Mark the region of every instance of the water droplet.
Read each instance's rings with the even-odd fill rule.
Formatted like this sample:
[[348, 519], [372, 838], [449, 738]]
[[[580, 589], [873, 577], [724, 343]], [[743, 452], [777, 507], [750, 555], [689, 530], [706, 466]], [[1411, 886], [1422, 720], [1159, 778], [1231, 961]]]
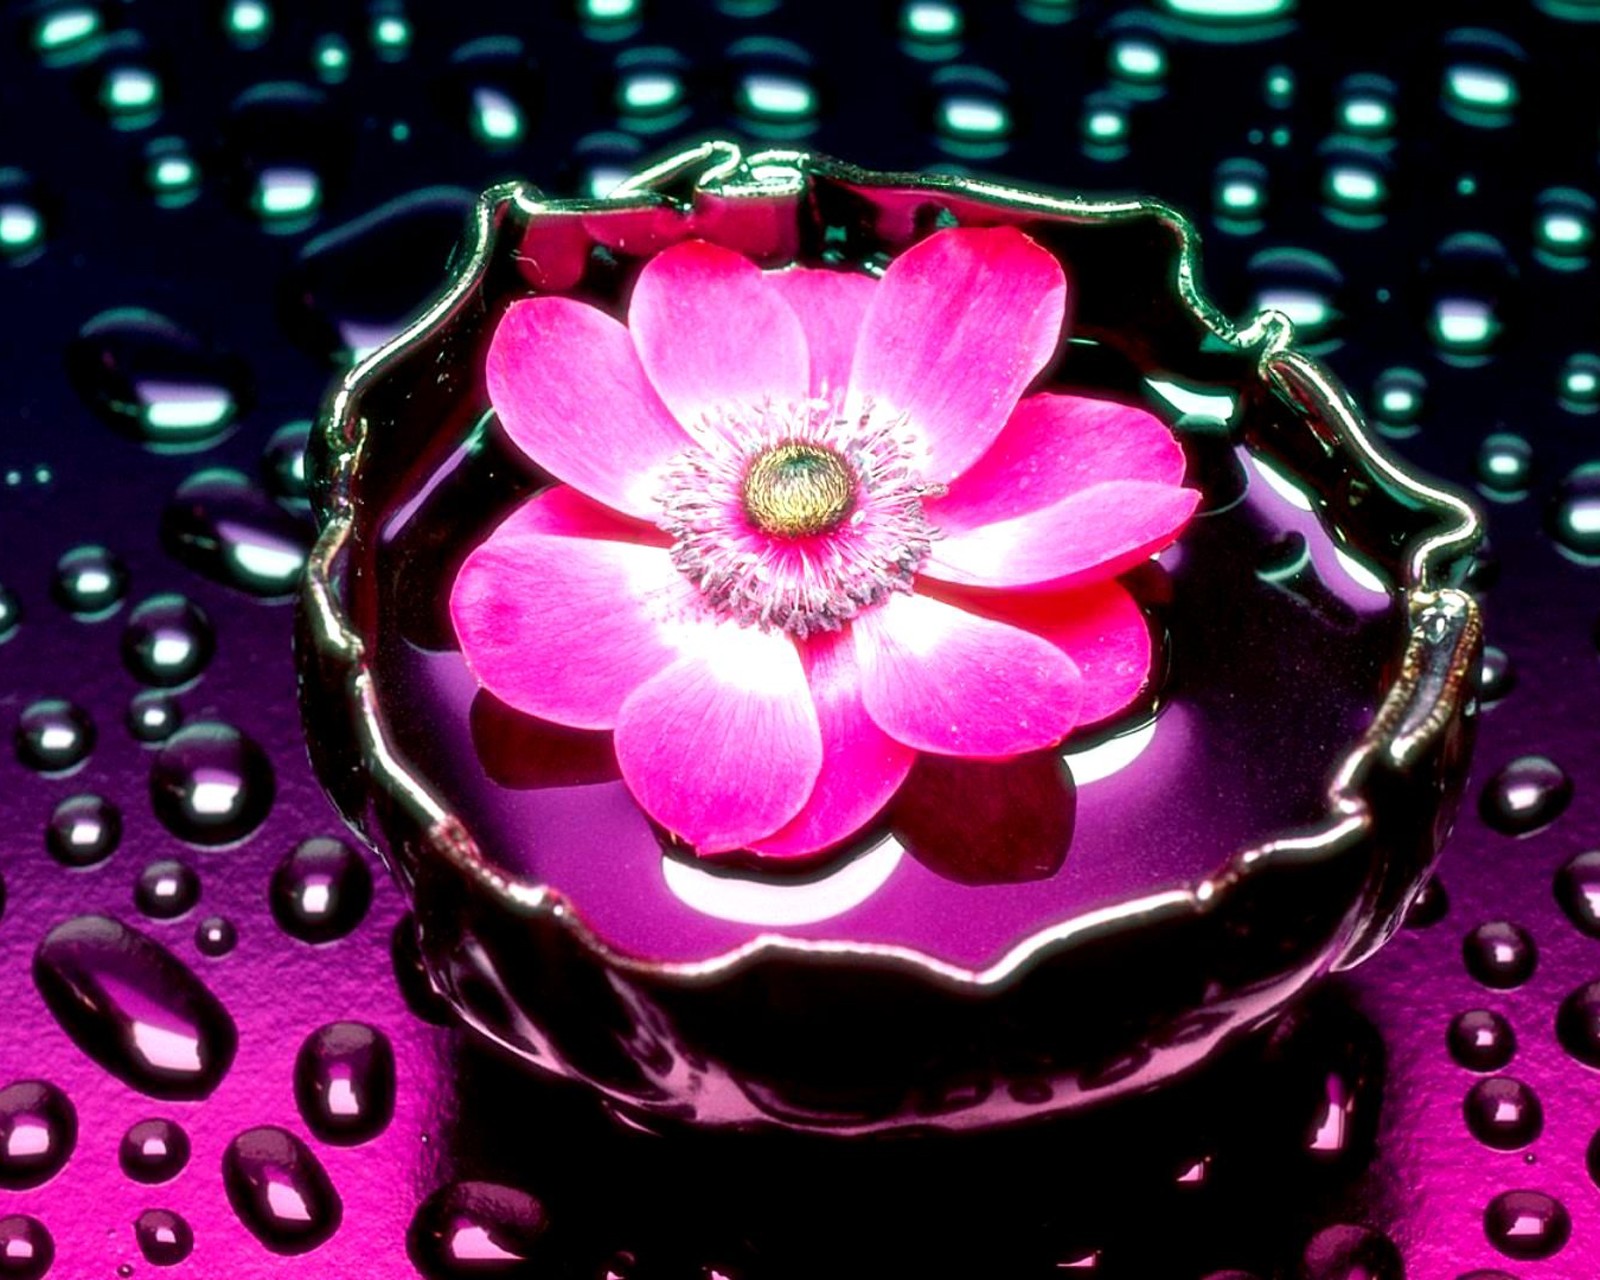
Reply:
[[1508, 433], [1496, 433], [1487, 437], [1480, 446], [1476, 466], [1481, 491], [1489, 497], [1504, 501], [1526, 496], [1533, 469], [1533, 448], [1523, 437]]
[[120, 60], [108, 65], [100, 80], [95, 99], [114, 128], [126, 131], [136, 131], [150, 126], [159, 118], [163, 104], [163, 87], [161, 79], [151, 67], [135, 60]]
[[151, 140], [145, 147], [143, 173], [145, 185], [159, 207], [166, 208], [179, 208], [191, 203], [200, 193], [201, 171], [187, 143], [182, 138], [164, 137]]
[[66, 352], [68, 373], [80, 397], [98, 415], [121, 434], [159, 453], [178, 453], [207, 448], [226, 436], [251, 398], [249, 371], [240, 359], [216, 350], [167, 317], [141, 308], [120, 308], [102, 312], [85, 324]]
[[286, 424], [274, 433], [263, 450], [262, 461], [263, 478], [271, 494], [297, 514], [309, 511], [309, 483], [306, 465], [306, 454], [311, 428], [311, 422], [302, 420]]
[[1515, 687], [1516, 679], [1515, 668], [1508, 654], [1497, 646], [1487, 644], [1484, 648], [1478, 683], [1480, 703], [1487, 705], [1500, 701]]
[[335, 112], [323, 90], [295, 82], [279, 81], [257, 85], [239, 96], [231, 107], [225, 128], [229, 188], [235, 201], [259, 220], [264, 229], [277, 234], [300, 233], [315, 220], [329, 195], [326, 184], [348, 172], [349, 140], [342, 116]]
[[129, 671], [146, 684], [162, 687], [177, 687], [195, 679], [210, 661], [214, 651], [214, 635], [209, 619], [199, 607], [180, 595], [168, 593], [153, 597], [138, 606], [130, 616], [122, 641], [123, 660]]
[[78, 1129], [77, 1114], [69, 1099], [57, 1086], [41, 1080], [18, 1081], [0, 1090], [0, 1187], [16, 1190], [38, 1186], [52, 1178], [66, 1163], [76, 1144]]
[[1589, 415], [1600, 409], [1600, 357], [1592, 353], [1574, 353], [1564, 362], [1558, 381], [1558, 399], [1561, 406], [1569, 412]]
[[397, 985], [407, 1006], [416, 1017], [433, 1025], [448, 1026], [453, 1021], [450, 1006], [434, 988], [427, 975], [421, 955], [416, 922], [408, 912], [398, 920], [391, 936], [391, 959]]
[[298, 233], [314, 221], [324, 199], [321, 174], [315, 169], [298, 165], [281, 165], [264, 168], [256, 175], [256, 183], [250, 199], [250, 207], [268, 229], [284, 234]]
[[1535, 256], [1544, 265], [1557, 270], [1573, 271], [1583, 269], [1589, 263], [1589, 252], [1593, 244], [1596, 203], [1592, 196], [1573, 188], [1559, 187], [1543, 191], [1536, 200], [1534, 230]]
[[623, 51], [616, 60], [617, 77], [613, 99], [621, 124], [632, 131], [648, 135], [667, 131], [680, 125], [690, 114], [685, 76], [690, 66], [688, 60], [674, 50], [658, 47], [635, 47]]
[[228, 1198], [239, 1220], [273, 1253], [300, 1254], [317, 1248], [336, 1232], [342, 1216], [342, 1203], [319, 1161], [300, 1139], [280, 1127], [264, 1126], [241, 1132], [230, 1143], [223, 1157], [223, 1179]]
[[1591, 1139], [1586, 1150], [1586, 1168], [1592, 1182], [1600, 1187], [1600, 1132], [1597, 1132]]
[[621, 40], [632, 34], [638, 24], [642, 7], [642, 0], [578, 0], [577, 7], [584, 34], [593, 39], [610, 41]]
[[1352, 138], [1332, 141], [1322, 148], [1324, 166], [1322, 190], [1325, 214], [1337, 225], [1357, 230], [1368, 230], [1382, 225], [1391, 187], [1391, 164], [1383, 144]]
[[1086, 96], [1079, 123], [1079, 131], [1085, 154], [1091, 158], [1104, 162], [1115, 161], [1127, 155], [1131, 131], [1130, 104], [1124, 97], [1111, 91], [1100, 91]]
[[47, 65], [61, 66], [91, 56], [100, 45], [105, 29], [105, 22], [96, 4], [67, 4], [52, 6], [44, 10], [36, 20], [32, 33], [32, 45]]
[[44, 699], [29, 705], [19, 716], [14, 736], [16, 754], [22, 763], [41, 773], [54, 774], [64, 773], [78, 766], [88, 757], [96, 741], [95, 727], [87, 713], [69, 702], [59, 699]]
[[263, 0], [230, 0], [224, 15], [224, 28], [233, 43], [242, 48], [257, 48], [269, 38], [273, 25], [273, 14], [269, 5]]
[[1484, 823], [1506, 835], [1524, 836], [1546, 827], [1564, 812], [1573, 796], [1572, 781], [1561, 768], [1546, 757], [1530, 755], [1516, 758], [1501, 768], [1485, 783], [1480, 796], [1479, 811]]
[[958, 53], [965, 28], [964, 15], [958, 6], [945, 0], [907, 0], [900, 9], [899, 24], [902, 49], [912, 56], [930, 61], [947, 59]]
[[[397, 198], [310, 241], [299, 254], [287, 286], [284, 319], [292, 336], [312, 353], [337, 361], [358, 361], [397, 335], [432, 297], [455, 244], [462, 238], [476, 196], [462, 188], [440, 186], [422, 189]], [[310, 424], [294, 424], [275, 435], [268, 451], [278, 450], [291, 471], [270, 470], [267, 484], [278, 492], [285, 483], [305, 497], [303, 451]], [[299, 457], [299, 480], [291, 472]]]
[[1295, 0], [1162, 0], [1162, 6], [1174, 15], [1229, 27], [1235, 35], [1243, 35], [1241, 24], [1257, 23], [1287, 14], [1294, 8]]
[[577, 168], [572, 183], [580, 194], [597, 199], [607, 195], [636, 169], [645, 150], [638, 137], [618, 131], [607, 131], [588, 134], [578, 140], [573, 149], [573, 158]]
[[346, 40], [337, 34], [329, 33], [318, 37], [312, 48], [312, 64], [319, 79], [328, 84], [341, 83], [348, 77], [351, 59], [350, 49]]
[[503, 151], [520, 144], [527, 136], [533, 103], [537, 100], [537, 78], [533, 63], [521, 41], [511, 36], [492, 36], [468, 42], [453, 53], [440, 82], [438, 94], [444, 116], [460, 122], [464, 130], [489, 150]]
[[1107, 47], [1107, 68], [1111, 76], [1132, 89], [1147, 92], [1162, 85], [1170, 68], [1167, 50], [1154, 27], [1142, 22], [1129, 22], [1125, 28], [1115, 33]]
[[[754, 37], [734, 43], [728, 49], [728, 61], [733, 71], [733, 106], [745, 128], [759, 138], [803, 139], [815, 129], [821, 103], [813, 81], [810, 55], [798, 44], [769, 37]], [[934, 96], [944, 102], [964, 87], [974, 91], [973, 114], [969, 123], [979, 136], [969, 140], [960, 125], [954, 135], [944, 133], [946, 110], [942, 105], [936, 112], [942, 136], [962, 141], [991, 142], [996, 118], [1006, 117], [999, 130], [1003, 132], [1011, 125], [1004, 105], [993, 97], [998, 78], [979, 72], [967, 76], [963, 67], [944, 67], [933, 75]], [[1000, 95], [1006, 89], [1000, 82]]]
[[145, 1260], [155, 1266], [173, 1266], [187, 1259], [192, 1251], [194, 1242], [193, 1232], [184, 1218], [172, 1211], [161, 1209], [150, 1209], [142, 1212], [135, 1220], [134, 1227], [136, 1242]]
[[46, 846], [51, 855], [63, 865], [82, 868], [96, 865], [106, 859], [117, 848], [122, 832], [121, 814], [115, 805], [98, 795], [78, 794], [66, 798], [57, 804], [46, 827]]
[[1575, 468], [1560, 484], [1551, 507], [1549, 519], [1550, 530], [1563, 552], [1580, 563], [1589, 564], [1600, 563], [1600, 462], [1590, 462]]
[[1461, 367], [1472, 367], [1486, 362], [1507, 327], [1513, 267], [1504, 247], [1492, 237], [1477, 233], [1463, 233], [1449, 237], [1438, 248], [1426, 272], [1431, 296], [1425, 324], [1443, 360]]
[[1397, 367], [1386, 370], [1374, 381], [1373, 394], [1376, 427], [1384, 434], [1399, 438], [1414, 434], [1425, 403], [1426, 381], [1421, 373], [1413, 369]]
[[262, 598], [285, 598], [295, 591], [310, 548], [312, 534], [308, 524], [277, 505], [240, 472], [226, 469], [207, 469], [183, 481], [162, 515], [162, 538], [168, 552], [197, 573]]
[[1282, 62], [1275, 62], [1274, 66], [1267, 67], [1267, 71], [1261, 81], [1261, 99], [1274, 110], [1287, 110], [1294, 106], [1294, 68], [1283, 66]]
[[1409, 929], [1426, 929], [1442, 921], [1448, 913], [1449, 904], [1445, 888], [1436, 875], [1430, 875], [1418, 892], [1405, 913], [1404, 926]]
[[403, 60], [409, 52], [413, 38], [413, 29], [399, 0], [374, 0], [369, 34], [372, 46], [379, 59], [390, 63]]
[[1571, 992], [1563, 1001], [1557, 1013], [1556, 1024], [1557, 1038], [1567, 1052], [1577, 1061], [1595, 1069], [1600, 1069], [1600, 982], [1592, 982]]
[[1446, 39], [1446, 63], [1441, 91], [1441, 100], [1447, 112], [1461, 122], [1481, 128], [1499, 128], [1511, 123], [1521, 97], [1519, 79], [1525, 54], [1513, 41], [1495, 32], [1474, 29], [1452, 32]]
[[1282, 313], [1293, 322], [1298, 337], [1313, 343], [1326, 339], [1334, 332], [1343, 314], [1340, 298], [1345, 279], [1330, 259], [1313, 251], [1295, 248], [1276, 248], [1262, 251], [1252, 256], [1247, 269], [1256, 286], [1252, 304], [1256, 311], [1271, 309]]
[[1513, 1058], [1516, 1048], [1515, 1035], [1511, 1026], [1503, 1016], [1491, 1010], [1477, 1009], [1462, 1012], [1451, 1022], [1447, 1038], [1450, 1054], [1459, 1065], [1473, 1071], [1487, 1072], [1501, 1069]]
[[1466, 935], [1463, 944], [1463, 958], [1468, 971], [1482, 985], [1496, 989], [1508, 989], [1521, 985], [1531, 976], [1537, 961], [1537, 951], [1530, 935], [1519, 926], [1508, 922], [1492, 922], [1478, 927]]
[[48, 224], [35, 184], [22, 170], [0, 167], [0, 260], [12, 266], [18, 266], [34, 261], [42, 251], [46, 240]]
[[419, 1208], [408, 1231], [407, 1248], [413, 1262], [429, 1280], [440, 1280], [513, 1268], [537, 1257], [538, 1242], [548, 1228], [548, 1215], [538, 1200], [520, 1190], [488, 1182], [461, 1181], [439, 1188]]
[[1555, 896], [1567, 917], [1580, 931], [1591, 937], [1600, 938], [1600, 851], [1590, 851], [1576, 855], [1557, 872], [1554, 884]]
[[250, 836], [266, 817], [275, 795], [275, 780], [269, 760], [255, 742], [230, 726], [212, 722], [198, 722], [175, 733], [157, 755], [150, 774], [150, 791], [155, 814], [173, 834], [194, 844], [210, 846], [232, 843]]
[[372, 898], [372, 878], [364, 859], [341, 840], [329, 838], [315, 838], [305, 841], [284, 858], [273, 875], [270, 897], [273, 914], [283, 931], [305, 942], [324, 943], [347, 935], [362, 921]]
[[15, 635], [22, 619], [22, 606], [16, 595], [4, 586], [0, 584], [0, 643], [7, 641]]
[[323, 1141], [342, 1145], [367, 1142], [382, 1132], [393, 1116], [395, 1093], [395, 1062], [392, 1047], [381, 1031], [361, 1023], [339, 1022], [322, 1027], [304, 1041], [296, 1058], [294, 1081], [295, 1095], [302, 1117], [315, 1135]]
[[1319, 1231], [1307, 1245], [1302, 1260], [1302, 1274], [1306, 1280], [1397, 1280], [1403, 1280], [1404, 1268], [1395, 1246], [1387, 1237], [1367, 1228], [1353, 1225], [1334, 1225]]
[[154, 919], [163, 920], [178, 918], [194, 907], [200, 896], [200, 879], [192, 869], [175, 860], [161, 860], [148, 865], [137, 878], [133, 894], [135, 905], [145, 915]]
[[191, 1147], [187, 1134], [178, 1124], [164, 1118], [151, 1118], [136, 1123], [129, 1128], [120, 1143], [118, 1157], [121, 1168], [130, 1179], [145, 1184], [157, 1184], [174, 1178], [188, 1163]]
[[182, 722], [182, 711], [175, 698], [164, 692], [148, 689], [137, 694], [130, 700], [126, 720], [130, 734], [139, 742], [150, 744], [163, 742], [175, 732]]
[[1484, 1219], [1485, 1233], [1490, 1243], [1506, 1256], [1521, 1260], [1537, 1260], [1551, 1257], [1562, 1249], [1570, 1238], [1571, 1224], [1569, 1213], [1560, 1202], [1546, 1193], [1530, 1190], [1507, 1191], [1495, 1197], [1486, 1208]]
[[997, 158], [1007, 150], [1013, 127], [1013, 115], [1009, 100], [1009, 88], [1004, 79], [994, 73], [971, 67], [943, 67], [933, 76], [935, 137], [944, 151], [959, 158], [971, 160]]
[[30, 1216], [18, 1214], [0, 1218], [0, 1276], [7, 1280], [41, 1280], [49, 1272], [55, 1256], [54, 1243], [49, 1233], [40, 1221]]
[[195, 945], [202, 954], [216, 959], [231, 952], [237, 943], [237, 932], [234, 925], [224, 917], [208, 917], [197, 924], [195, 934]]
[[103, 546], [86, 545], [68, 551], [57, 563], [52, 593], [58, 602], [71, 613], [86, 620], [97, 620], [109, 616], [120, 604], [126, 593], [129, 574], [122, 560]]
[[1264, 165], [1246, 158], [1232, 158], [1224, 161], [1217, 167], [1212, 186], [1213, 207], [1219, 228], [1241, 233], [1257, 230], [1262, 224], [1261, 218], [1267, 206], [1268, 186], [1268, 173]]
[[1542, 1107], [1533, 1091], [1521, 1081], [1504, 1077], [1495, 1077], [1479, 1081], [1472, 1086], [1464, 1101], [1463, 1112], [1468, 1129], [1483, 1144], [1497, 1150], [1515, 1150], [1532, 1143], [1544, 1128]]
[[58, 1023], [80, 1049], [114, 1075], [150, 1096], [179, 1099], [208, 1096], [231, 1065], [238, 1038], [234, 1023], [220, 1003], [183, 963], [158, 943], [106, 916], [79, 916], [54, 928], [39, 945], [33, 964], [35, 984]]
[[1358, 136], [1385, 138], [1395, 130], [1398, 87], [1388, 78], [1372, 74], [1357, 74], [1344, 79], [1338, 90], [1335, 112], [1337, 126], [1341, 132]]

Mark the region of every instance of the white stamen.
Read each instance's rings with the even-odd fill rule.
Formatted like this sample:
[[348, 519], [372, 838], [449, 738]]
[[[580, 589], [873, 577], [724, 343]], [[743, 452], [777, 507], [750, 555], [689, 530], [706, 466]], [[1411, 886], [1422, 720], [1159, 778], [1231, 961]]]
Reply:
[[[943, 487], [924, 484], [910, 462], [915, 455], [905, 416], [877, 416], [870, 401], [848, 418], [834, 401], [820, 398], [793, 405], [730, 408], [706, 418], [698, 435], [701, 443], [679, 454], [666, 470], [661, 527], [673, 537], [672, 560], [717, 610], [746, 624], [788, 632], [799, 637], [836, 629], [896, 591], [909, 591], [937, 536], [924, 515], [923, 499], [943, 493]], [[744, 481], [753, 462], [771, 449], [792, 444], [812, 445], [839, 454], [858, 481], [851, 514], [837, 526], [804, 538], [780, 538], [755, 526], [744, 502]]]

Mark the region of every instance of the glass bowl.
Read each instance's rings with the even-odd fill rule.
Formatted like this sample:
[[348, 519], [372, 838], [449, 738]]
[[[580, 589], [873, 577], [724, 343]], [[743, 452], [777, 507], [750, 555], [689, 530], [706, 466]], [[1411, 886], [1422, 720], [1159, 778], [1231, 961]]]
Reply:
[[[1280, 1013], [1313, 982], [1368, 957], [1397, 927], [1450, 829], [1470, 747], [1481, 633], [1477, 605], [1459, 586], [1480, 530], [1471, 507], [1377, 451], [1349, 397], [1325, 368], [1296, 348], [1290, 320], [1269, 310], [1237, 328], [1201, 293], [1194, 229], [1155, 200], [1094, 202], [949, 177], [874, 174], [802, 151], [752, 153], [712, 141], [644, 171], [601, 200], [548, 200], [521, 182], [487, 191], [441, 295], [412, 326], [352, 368], [327, 405], [309, 459], [321, 532], [302, 594], [297, 651], [307, 741], [319, 778], [345, 819], [380, 851], [412, 902], [426, 972], [465, 1022], [537, 1069], [586, 1082], [631, 1123], [838, 1132], [981, 1128], [1071, 1111], [1169, 1080]], [[456, 645], [446, 602], [461, 560], [512, 508], [548, 483], [499, 431], [485, 391], [484, 356], [498, 318], [515, 298], [556, 292], [615, 309], [650, 256], [689, 236], [733, 248], [763, 266], [836, 264], [871, 271], [940, 227], [1015, 225], [1059, 259], [1072, 287], [1070, 339], [1040, 384], [1138, 404], [1162, 417], [1180, 440], [1201, 507], [1179, 542], [1127, 577], [1158, 638], [1157, 680], [1129, 712], [1065, 740], [1053, 769], [1071, 783], [1038, 799], [1030, 777], [974, 767], [934, 774], [837, 855], [797, 872], [756, 860], [700, 861], [662, 838], [620, 781], [608, 734], [557, 728], [521, 715], [479, 690]]]

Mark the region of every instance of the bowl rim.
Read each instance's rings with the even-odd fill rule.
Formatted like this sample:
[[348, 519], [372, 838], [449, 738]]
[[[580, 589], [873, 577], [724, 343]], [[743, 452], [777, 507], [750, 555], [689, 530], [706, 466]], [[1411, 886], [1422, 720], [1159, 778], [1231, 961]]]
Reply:
[[[1170, 916], [1217, 910], [1249, 877], [1271, 866], [1334, 860], [1371, 837], [1378, 823], [1366, 779], [1376, 761], [1400, 769], [1429, 753], [1470, 704], [1482, 625], [1476, 600], [1451, 582], [1450, 570], [1482, 539], [1482, 519], [1470, 502], [1450, 488], [1421, 479], [1377, 448], [1351, 395], [1322, 363], [1296, 347], [1292, 320], [1269, 307], [1238, 327], [1204, 294], [1199, 282], [1199, 236], [1189, 219], [1159, 199], [1091, 200], [957, 176], [869, 171], [807, 150], [767, 149], [746, 154], [737, 143], [715, 138], [680, 151], [624, 180], [604, 198], [547, 200], [532, 184], [516, 180], [487, 188], [474, 206], [470, 240], [455, 261], [445, 288], [408, 327], [357, 362], [334, 388], [315, 425], [323, 462], [311, 479], [320, 528], [301, 586], [300, 607], [311, 646], [340, 667], [364, 770], [423, 834], [423, 844], [514, 915], [556, 924], [605, 967], [669, 984], [702, 985], [776, 959], [866, 961], [911, 969], [938, 983], [969, 991], [1000, 988], [1047, 954]], [[1397, 671], [1369, 725], [1334, 767], [1321, 820], [1237, 851], [1201, 880], [1080, 912], [1031, 932], [985, 967], [964, 967], [906, 945], [802, 938], [767, 930], [715, 956], [689, 961], [649, 959], [616, 948], [597, 933], [561, 889], [513, 877], [486, 860], [467, 828], [390, 743], [366, 651], [341, 598], [339, 563], [358, 522], [351, 488], [368, 444], [363, 395], [482, 283], [496, 247], [498, 215], [508, 206], [524, 217], [662, 209], [687, 213], [696, 197], [797, 196], [813, 178], [976, 201], [1013, 212], [1035, 212], [1086, 224], [1154, 218], [1177, 242], [1171, 289], [1208, 336], [1256, 362], [1257, 377], [1305, 417], [1322, 419], [1370, 473], [1434, 518], [1431, 530], [1408, 545], [1401, 587], [1410, 626]], [[1342, 968], [1364, 959], [1398, 927], [1399, 911], [1393, 910], [1334, 960]]]

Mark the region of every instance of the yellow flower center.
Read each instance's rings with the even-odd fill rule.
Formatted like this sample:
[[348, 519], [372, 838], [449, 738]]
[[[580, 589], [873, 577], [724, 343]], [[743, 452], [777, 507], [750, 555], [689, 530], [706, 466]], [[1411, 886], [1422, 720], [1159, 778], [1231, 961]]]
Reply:
[[857, 479], [850, 465], [834, 450], [814, 444], [791, 442], [774, 446], [756, 457], [745, 472], [741, 495], [745, 514], [761, 531], [779, 538], [804, 538], [835, 529], [854, 508]]

